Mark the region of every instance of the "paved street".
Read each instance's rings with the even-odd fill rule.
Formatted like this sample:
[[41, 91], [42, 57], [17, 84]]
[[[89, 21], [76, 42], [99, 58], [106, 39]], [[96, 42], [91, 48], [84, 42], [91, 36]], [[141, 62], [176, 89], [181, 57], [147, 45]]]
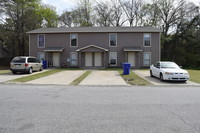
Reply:
[[102, 87], [74, 86], [34, 85], [12, 85], [0, 84], [0, 133], [106, 133], [168, 133], [200, 133], [200, 87], [166, 87], [162, 86], [156, 87], [133, 87], [129, 86], [119, 87], [112, 87], [100, 86]]

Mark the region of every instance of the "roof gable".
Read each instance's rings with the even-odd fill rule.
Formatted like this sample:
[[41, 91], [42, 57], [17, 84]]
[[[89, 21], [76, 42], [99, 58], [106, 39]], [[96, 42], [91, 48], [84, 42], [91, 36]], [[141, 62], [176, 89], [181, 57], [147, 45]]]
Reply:
[[78, 52], [86, 49], [91, 48], [93, 47], [104, 51], [109, 51], [106, 49], [98, 46], [91, 44], [93, 45], [89, 45], [85, 47], [79, 48], [81, 49], [75, 50]]

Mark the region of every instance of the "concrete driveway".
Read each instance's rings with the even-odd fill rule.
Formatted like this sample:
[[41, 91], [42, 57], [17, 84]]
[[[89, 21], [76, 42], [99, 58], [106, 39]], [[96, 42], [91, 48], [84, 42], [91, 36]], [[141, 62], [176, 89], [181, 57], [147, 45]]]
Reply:
[[118, 72], [119, 71], [100, 71], [96, 70], [98, 71], [92, 71], [92, 73], [82, 81], [79, 85], [127, 85], [125, 81], [123, 80]]
[[[22, 73], [12, 74], [12, 72], [4, 74], [0, 74], [0, 83], [1, 83], [11, 80], [23, 77], [30, 76], [30, 74]], [[34, 71], [31, 75], [37, 74], [40, 73], [47, 71], [48, 71], [48, 69], [44, 69], [46, 70], [35, 72]]]
[[67, 71], [62, 71], [48, 76], [44, 77], [34, 80], [27, 82], [29, 84], [55, 84], [64, 85], [68, 85], [77, 78], [81, 76], [85, 71], [83, 70], [65, 70]]
[[134, 70], [133, 72], [135, 73], [146, 80], [155, 85], [171, 85], [175, 86], [182, 85], [200, 85], [200, 84], [195, 83], [190, 81], [184, 82], [177, 82], [163, 81], [165, 82], [159, 81], [161, 80], [155, 77], [150, 77], [150, 75], [149, 71], [145, 70]]

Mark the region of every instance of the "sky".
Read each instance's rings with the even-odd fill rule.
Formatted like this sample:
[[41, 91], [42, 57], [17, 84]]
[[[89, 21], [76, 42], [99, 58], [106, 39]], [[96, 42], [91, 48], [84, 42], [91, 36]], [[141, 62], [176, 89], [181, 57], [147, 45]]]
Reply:
[[[69, 10], [73, 8], [76, 4], [75, 4], [77, 0], [42, 0], [43, 3], [52, 5], [52, 6], [56, 7], [56, 10], [59, 15], [61, 15], [66, 9]], [[196, 5], [200, 4], [200, 0], [188, 0], [195, 3], [198, 4]]]
[[43, 0], [41, 1], [45, 4], [48, 4], [53, 6], [56, 7], [56, 10], [59, 15], [61, 15], [66, 9], [70, 10], [71, 9], [75, 6], [76, 0]]

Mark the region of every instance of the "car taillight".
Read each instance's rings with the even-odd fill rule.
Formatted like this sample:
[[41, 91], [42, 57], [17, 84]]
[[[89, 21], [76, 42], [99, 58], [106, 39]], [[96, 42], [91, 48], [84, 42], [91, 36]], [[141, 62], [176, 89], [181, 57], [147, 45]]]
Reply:
[[26, 67], [29, 65], [26, 63], [25, 66]]

